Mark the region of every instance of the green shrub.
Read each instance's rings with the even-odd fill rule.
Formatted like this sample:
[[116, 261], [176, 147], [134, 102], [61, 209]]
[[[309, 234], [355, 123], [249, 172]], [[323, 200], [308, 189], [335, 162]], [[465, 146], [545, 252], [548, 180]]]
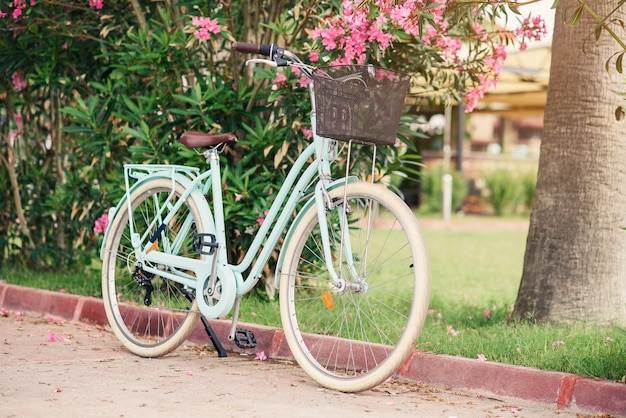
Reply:
[[[441, 212], [443, 204], [443, 176], [444, 172], [442, 164], [436, 164], [427, 168], [423, 173], [421, 180], [421, 206], [425, 211], [432, 212]], [[468, 186], [466, 181], [458, 171], [453, 171], [450, 173], [452, 176], [452, 210], [460, 209], [462, 203], [468, 192]]]
[[486, 184], [486, 191], [485, 200], [493, 207], [494, 211], [497, 216], [514, 213], [520, 203], [522, 187], [521, 178], [517, 176], [509, 169], [500, 168], [489, 172], [484, 175], [484, 179]]

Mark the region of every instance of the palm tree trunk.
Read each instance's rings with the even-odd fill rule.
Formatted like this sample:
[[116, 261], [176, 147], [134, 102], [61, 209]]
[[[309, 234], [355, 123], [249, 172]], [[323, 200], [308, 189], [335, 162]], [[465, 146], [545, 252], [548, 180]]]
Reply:
[[[626, 224], [626, 139], [623, 122], [616, 121], [615, 110], [624, 100], [616, 93], [624, 88], [619, 74], [606, 72], [605, 63], [620, 48], [614, 39], [605, 33], [595, 42], [593, 36], [596, 23], [588, 13], [584, 13], [578, 25], [571, 27], [562, 23], [556, 25], [552, 48], [552, 60], [535, 198], [533, 204], [521, 283], [515, 307], [518, 316], [565, 322], [584, 320], [597, 323], [626, 322], [626, 232], [622, 229]], [[594, 0], [587, 3], [601, 16], [606, 16], [613, 7], [610, 3]], [[566, 7], [571, 11], [580, 4], [574, 0], [565, 0], [556, 11], [558, 18]]]

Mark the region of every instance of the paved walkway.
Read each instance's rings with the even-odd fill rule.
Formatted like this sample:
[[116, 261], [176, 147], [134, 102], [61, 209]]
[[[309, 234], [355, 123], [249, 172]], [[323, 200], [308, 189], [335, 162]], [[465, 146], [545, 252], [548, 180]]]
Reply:
[[0, 415], [15, 417], [60, 416], [64, 417], [181, 416], [258, 417], [281, 416], [316, 417], [320, 416], [417, 417], [532, 417], [575, 416], [576, 410], [558, 411], [551, 405], [440, 388], [407, 380], [396, 380], [360, 394], [345, 394], [323, 389], [310, 380], [302, 370], [287, 361], [258, 361], [251, 355], [232, 354], [225, 358], [219, 358], [201, 346], [192, 344], [180, 348], [170, 355], [157, 359], [142, 359], [125, 351], [112, 334], [103, 327], [30, 312], [12, 312], [0, 319], [0, 337], [2, 341], [2, 377]]
[[[254, 350], [242, 351], [225, 341], [229, 322], [210, 321], [229, 352], [228, 358], [220, 358], [206, 349], [207, 339], [201, 327], [195, 332], [187, 345], [160, 359], [143, 359], [128, 353], [106, 327], [101, 300], [0, 284], [0, 339], [3, 343], [0, 358], [3, 381], [0, 391], [0, 417], [57, 416], [61, 417], [122, 416], [247, 416], [254, 417], [347, 415], [357, 417], [401, 416], [422, 417], [626, 417], [626, 385], [564, 374], [454, 357], [415, 352], [399, 372], [400, 376], [374, 389], [358, 394], [345, 394], [321, 388], [290, 360], [290, 354], [279, 330], [252, 325], [259, 344]], [[265, 351], [270, 361], [254, 360], [257, 351]]]

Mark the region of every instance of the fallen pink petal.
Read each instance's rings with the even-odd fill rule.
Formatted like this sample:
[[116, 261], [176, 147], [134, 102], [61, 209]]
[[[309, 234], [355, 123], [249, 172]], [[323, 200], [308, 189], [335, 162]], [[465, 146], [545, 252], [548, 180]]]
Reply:
[[48, 336], [47, 342], [56, 342], [58, 339], [54, 332], [50, 331], [49, 338]]
[[559, 346], [561, 346], [565, 344], [563, 341], [556, 341], [552, 343], [551, 347], [554, 349]]
[[187, 376], [193, 376], [194, 374], [194, 372], [190, 370], [186, 372]]
[[263, 361], [267, 360], [267, 356], [265, 355], [264, 351], [260, 351], [262, 352], [257, 352], [255, 356], [255, 360], [262, 361]]
[[486, 356], [483, 354], [479, 354], [478, 353], [477, 358], [480, 362], [483, 362], [487, 360]]

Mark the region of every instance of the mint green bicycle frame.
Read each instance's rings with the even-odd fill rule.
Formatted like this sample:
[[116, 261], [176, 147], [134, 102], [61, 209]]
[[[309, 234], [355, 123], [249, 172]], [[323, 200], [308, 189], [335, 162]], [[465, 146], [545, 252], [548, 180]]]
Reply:
[[[134, 187], [153, 178], [172, 178], [172, 190], [170, 197], [174, 197], [175, 183], [183, 184], [185, 190], [176, 203], [163, 205], [147, 230], [158, 230], [151, 239], [145, 234], [142, 238], [136, 233], [134, 225], [130, 225], [132, 242], [138, 262], [143, 264], [143, 270], [166, 278], [198, 291], [202, 290], [207, 279], [212, 284], [216, 277], [222, 282], [222, 297], [226, 300], [217, 308], [207, 305], [201, 296], [196, 298], [201, 312], [209, 317], [220, 317], [226, 315], [237, 302], [236, 311], [240, 297], [251, 290], [261, 277], [262, 271], [289, 222], [298, 203], [302, 200], [317, 174], [318, 179], [313, 196], [305, 203], [300, 213], [314, 205], [317, 209], [326, 263], [333, 282], [341, 289], [344, 283], [333, 267], [325, 213], [332, 208], [332, 204], [327, 198], [327, 192], [357, 179], [347, 177], [332, 181], [330, 173], [330, 162], [337, 145], [336, 141], [314, 135], [314, 140], [299, 156], [294, 163], [244, 257], [238, 265], [229, 264], [227, 259], [225, 225], [219, 153], [215, 150], [205, 151], [210, 166], [208, 170], [200, 174], [198, 169], [182, 166], [150, 166], [130, 165], [126, 167], [126, 195], [115, 211], [127, 209], [132, 220], [130, 195]], [[213, 256], [192, 259], [175, 255], [182, 242], [167, 243], [170, 253], [150, 249], [153, 241], [159, 239], [159, 226], [168, 224], [190, 195], [199, 206], [205, 233], [214, 234], [219, 247]], [[128, 171], [134, 168], [150, 171], [131, 187], [128, 182]], [[353, 268], [350, 244], [346, 241], [343, 246], [344, 257], [353, 278], [359, 277]], [[299, 218], [298, 213], [287, 233], [284, 245], [287, 245]], [[212, 198], [212, 213], [205, 198], [210, 191]], [[157, 269], [158, 264], [166, 265], [171, 268], [170, 272]], [[183, 227], [190, 228], [192, 221], [190, 214]], [[280, 255], [276, 271], [281, 269], [282, 259]], [[315, 114], [311, 114], [312, 127], [315, 127]], [[182, 270], [193, 270], [195, 277]], [[309, 164], [308, 160], [315, 154], [316, 158]], [[280, 274], [276, 274], [275, 281], [279, 282]], [[248, 268], [250, 273], [243, 277]], [[178, 234], [182, 238], [186, 234]], [[312, 103], [314, 98], [311, 90]]]

